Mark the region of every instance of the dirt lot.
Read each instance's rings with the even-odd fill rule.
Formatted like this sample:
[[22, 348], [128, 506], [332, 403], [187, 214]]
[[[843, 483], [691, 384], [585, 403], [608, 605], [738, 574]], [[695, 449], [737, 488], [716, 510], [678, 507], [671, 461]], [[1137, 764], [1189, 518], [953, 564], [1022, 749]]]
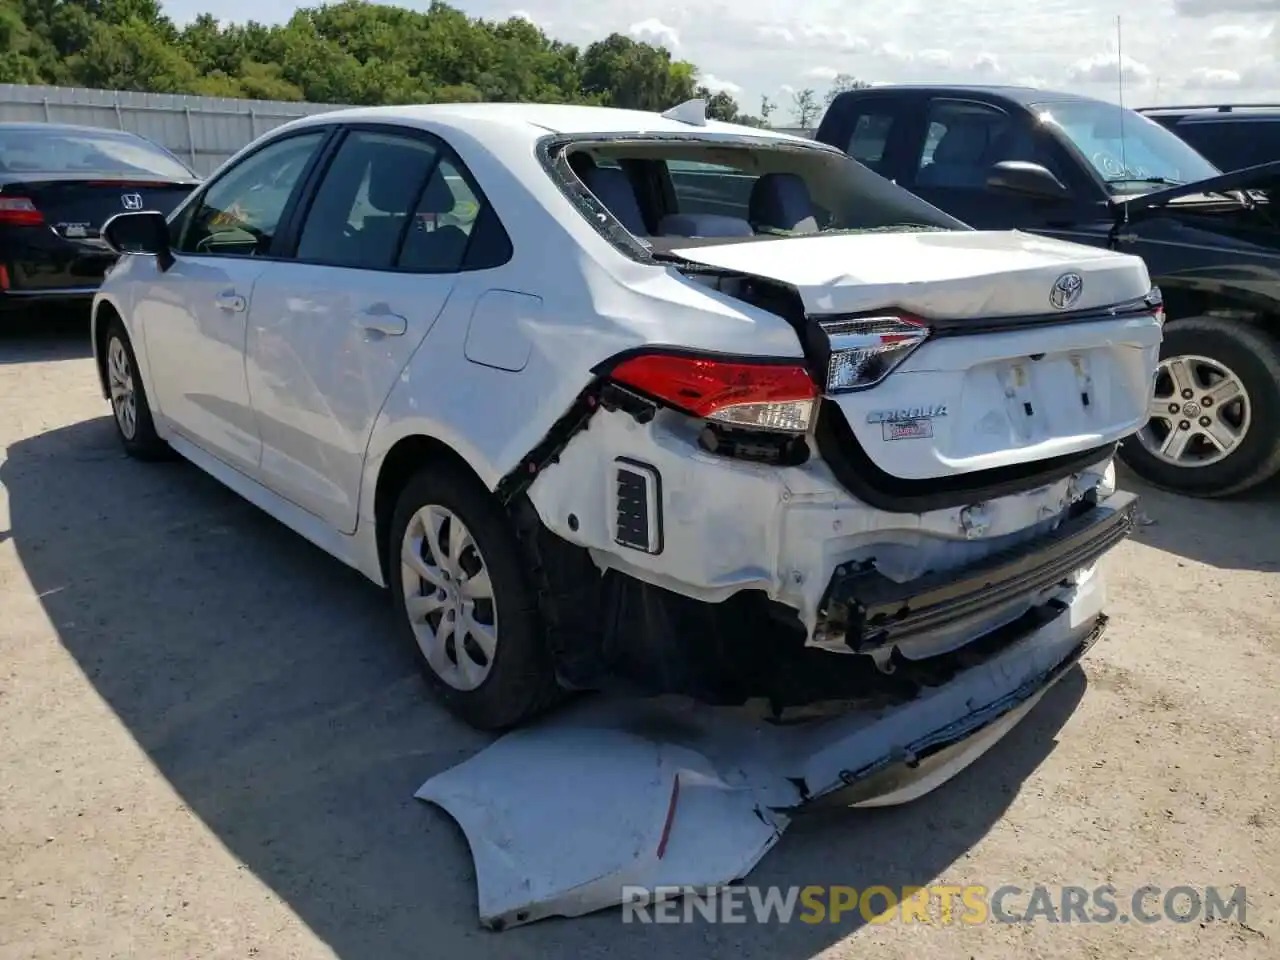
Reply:
[[841, 812], [798, 822], [750, 878], [754, 883], [810, 885], [1115, 884], [1121, 906], [1142, 885], [1247, 886], [1248, 918], [1179, 924], [878, 925], [847, 917], [839, 924], [623, 926], [617, 912], [488, 935], [477, 928], [471, 862], [461, 834], [444, 814], [410, 797], [422, 781], [485, 743], [430, 704], [408, 658], [389, 637], [392, 620], [380, 592], [185, 464], [146, 466], [121, 458], [77, 328], [59, 335], [0, 338], [0, 842], [0, 958], [397, 958], [726, 956], [737, 958], [878, 957], [1272, 957], [1280, 956], [1280, 493], [1236, 503], [1198, 503], [1146, 492], [1147, 526], [1110, 558], [1112, 627], [1104, 641], [1005, 742], [957, 780], [913, 806], [881, 812]]

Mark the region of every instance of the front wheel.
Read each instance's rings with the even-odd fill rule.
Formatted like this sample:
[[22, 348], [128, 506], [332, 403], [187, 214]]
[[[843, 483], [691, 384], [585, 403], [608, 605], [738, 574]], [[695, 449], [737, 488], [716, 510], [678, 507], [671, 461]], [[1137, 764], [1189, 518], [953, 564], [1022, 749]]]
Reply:
[[1157, 486], [1187, 495], [1210, 498], [1237, 494], [1265, 482], [1280, 470], [1280, 345], [1263, 331], [1242, 322], [1204, 316], [1172, 321], [1166, 327], [1146, 425], [1122, 445], [1122, 459], [1142, 478]]
[[487, 731], [516, 727], [542, 712], [558, 699], [559, 690], [544, 640], [536, 599], [522, 566], [520, 545], [506, 514], [483, 486], [459, 469], [443, 466], [426, 469], [409, 481], [397, 502], [387, 546], [393, 601], [427, 681], [448, 708], [473, 727]]

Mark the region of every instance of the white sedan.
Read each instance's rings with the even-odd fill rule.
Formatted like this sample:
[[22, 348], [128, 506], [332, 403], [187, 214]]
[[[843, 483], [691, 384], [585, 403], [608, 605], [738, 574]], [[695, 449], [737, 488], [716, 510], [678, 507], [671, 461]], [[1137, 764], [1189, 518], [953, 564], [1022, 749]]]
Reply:
[[[910, 705], [921, 690], [1034, 647], [984, 695], [1012, 709], [1036, 696], [1084, 651], [1105, 622], [1095, 562], [1129, 530], [1134, 498], [1115, 490], [1111, 461], [1116, 443], [1143, 425], [1161, 331], [1160, 303], [1140, 259], [1013, 232], [974, 232], [829, 147], [778, 133], [705, 121], [696, 103], [660, 115], [589, 107], [485, 104], [359, 108], [300, 119], [266, 134], [230, 160], [168, 218], [147, 211], [113, 217], [103, 235], [122, 255], [94, 300], [92, 342], [123, 447], [140, 459], [178, 453], [320, 547], [389, 589], [429, 680], [447, 705], [476, 727], [499, 730], [524, 723], [570, 691], [622, 680], [719, 704], [766, 698], [779, 712], [857, 698]], [[964, 718], [937, 715], [939, 729]]]

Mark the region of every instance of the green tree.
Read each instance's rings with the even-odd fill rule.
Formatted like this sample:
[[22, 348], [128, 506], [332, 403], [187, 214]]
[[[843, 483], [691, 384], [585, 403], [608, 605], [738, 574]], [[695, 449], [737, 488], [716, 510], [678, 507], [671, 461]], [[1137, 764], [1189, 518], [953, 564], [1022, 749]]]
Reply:
[[286, 24], [223, 23], [210, 11], [180, 29], [163, 13], [160, 0], [0, 0], [0, 80], [232, 97], [361, 104], [495, 100], [602, 104], [660, 111], [703, 92], [713, 117], [756, 124], [728, 94], [698, 90], [696, 66], [673, 57], [668, 49], [615, 34], [581, 49], [548, 36], [541, 28], [519, 17], [498, 21], [475, 19], [439, 0], [422, 12], [363, 0], [347, 0], [298, 9]]
[[868, 82], [860, 80], [847, 73], [839, 73], [833, 80], [823, 99], [824, 107], [829, 108], [834, 99], [842, 93], [850, 90], [867, 89], [872, 85]]
[[815, 90], [808, 88], [793, 93], [793, 115], [799, 127], [808, 129], [817, 118], [819, 111]]

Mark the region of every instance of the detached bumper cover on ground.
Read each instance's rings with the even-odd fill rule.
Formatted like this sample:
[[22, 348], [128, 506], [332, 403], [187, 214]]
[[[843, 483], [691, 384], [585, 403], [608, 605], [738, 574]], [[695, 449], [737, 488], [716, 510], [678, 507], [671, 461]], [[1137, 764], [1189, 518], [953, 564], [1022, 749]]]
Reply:
[[903, 803], [929, 792], [968, 766], [1008, 732], [1096, 641], [1105, 626], [1103, 580], [1090, 568], [1064, 599], [1024, 618], [1023, 636], [909, 703], [880, 711], [868, 710], [792, 726], [777, 726], [738, 710], [659, 702], [592, 699], [535, 727], [508, 734], [472, 758], [424, 783], [415, 796], [440, 805], [462, 826], [475, 862], [481, 923], [496, 930], [552, 916], [576, 916], [621, 904], [624, 885], [710, 887], [743, 878], [778, 840], [796, 809], [818, 802], [865, 807]]

